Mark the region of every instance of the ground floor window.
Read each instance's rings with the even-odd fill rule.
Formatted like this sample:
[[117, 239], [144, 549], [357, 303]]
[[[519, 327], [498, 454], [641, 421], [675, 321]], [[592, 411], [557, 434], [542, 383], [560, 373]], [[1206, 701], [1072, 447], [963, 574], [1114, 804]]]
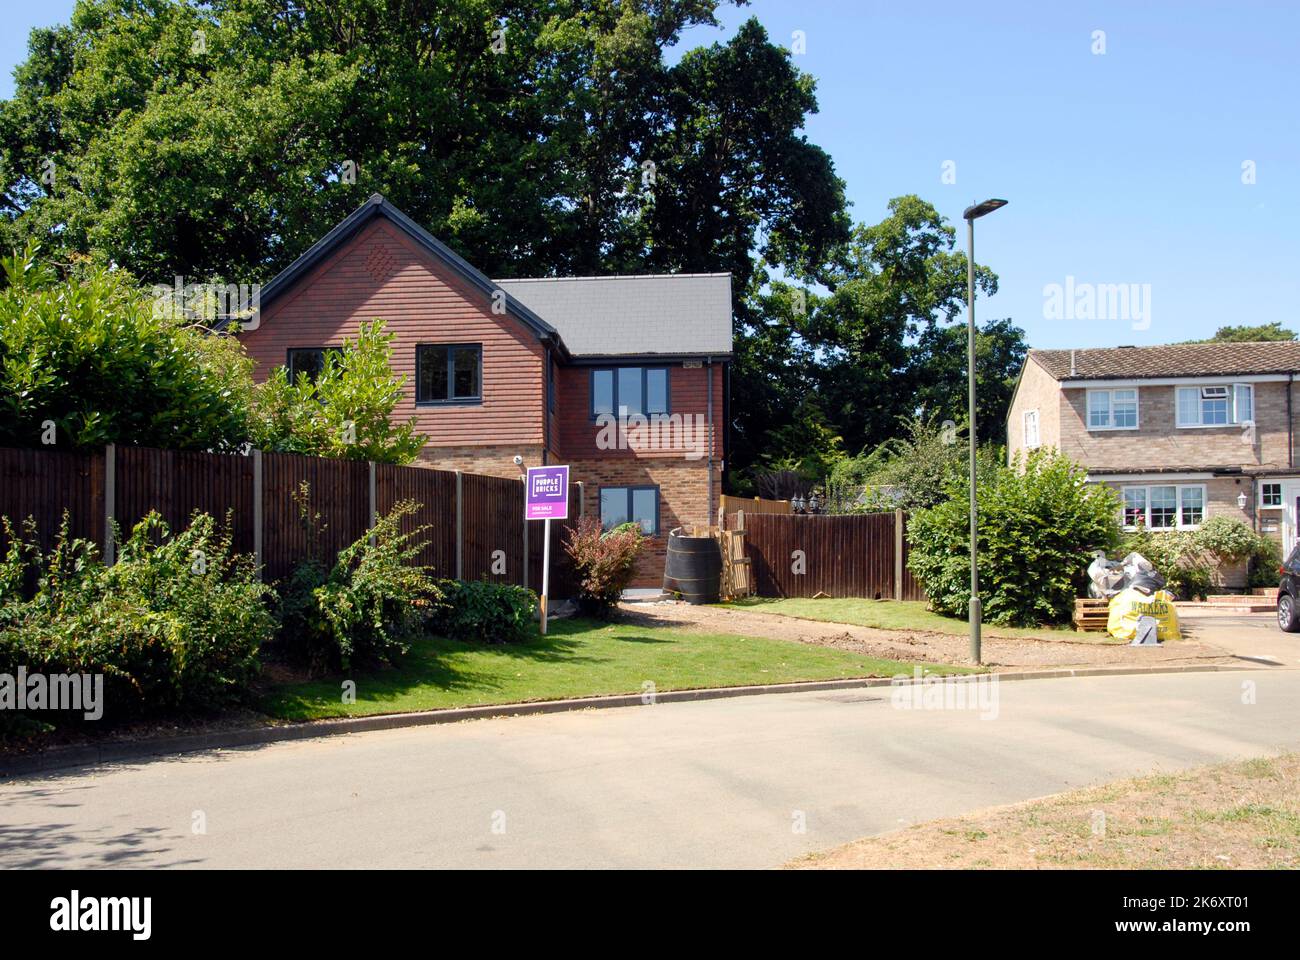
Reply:
[[649, 536], [657, 535], [659, 527], [659, 486], [635, 486], [631, 487], [601, 487], [600, 492], [600, 513], [602, 527], [607, 530], [628, 522], [640, 523], [643, 532]]
[[1266, 482], [1261, 484], [1260, 489], [1260, 507], [1282, 507], [1282, 484], [1279, 482]]
[[1205, 514], [1205, 485], [1154, 484], [1147, 486], [1125, 486], [1122, 490], [1123, 512], [1123, 525], [1127, 530], [1143, 526], [1149, 529], [1189, 529], [1197, 527], [1203, 522]]

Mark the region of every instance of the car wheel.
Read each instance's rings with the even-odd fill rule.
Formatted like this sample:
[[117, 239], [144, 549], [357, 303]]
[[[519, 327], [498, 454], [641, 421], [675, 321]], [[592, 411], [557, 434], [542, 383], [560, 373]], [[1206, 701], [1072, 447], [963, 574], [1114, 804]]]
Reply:
[[1297, 607], [1295, 599], [1288, 593], [1280, 593], [1278, 599], [1277, 612], [1279, 627], [1286, 632], [1295, 632], [1300, 631], [1300, 611]]

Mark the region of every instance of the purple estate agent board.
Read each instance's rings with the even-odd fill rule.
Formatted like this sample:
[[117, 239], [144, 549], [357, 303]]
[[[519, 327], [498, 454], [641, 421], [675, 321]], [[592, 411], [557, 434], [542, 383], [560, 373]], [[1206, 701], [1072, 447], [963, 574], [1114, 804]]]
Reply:
[[526, 478], [526, 520], [567, 519], [569, 471], [569, 465], [558, 466], [528, 467]]

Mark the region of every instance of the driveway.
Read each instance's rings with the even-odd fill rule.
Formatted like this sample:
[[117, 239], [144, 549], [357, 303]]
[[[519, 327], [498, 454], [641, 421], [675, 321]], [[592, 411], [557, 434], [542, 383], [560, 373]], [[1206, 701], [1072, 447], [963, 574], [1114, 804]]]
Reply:
[[295, 867], [774, 867], [804, 853], [909, 824], [1129, 776], [1300, 748], [1300, 671], [1262, 668], [1227, 672], [997, 682], [982, 710], [897, 708], [886, 689], [775, 695], [470, 722], [224, 751], [0, 783], [0, 865], [14, 867], [86, 866]]
[[1273, 663], [1300, 668], [1300, 634], [1286, 633], [1279, 629], [1276, 617], [1273, 613], [1237, 614], [1204, 614], [1180, 613], [1180, 625], [1189, 639], [1219, 648], [1238, 658], [1245, 658], [1246, 662]]

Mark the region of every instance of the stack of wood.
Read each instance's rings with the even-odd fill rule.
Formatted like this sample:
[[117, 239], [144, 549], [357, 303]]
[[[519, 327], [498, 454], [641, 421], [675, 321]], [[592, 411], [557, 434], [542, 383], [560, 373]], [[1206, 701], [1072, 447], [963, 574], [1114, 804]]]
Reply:
[[1084, 631], [1106, 631], [1109, 617], [1109, 601], [1105, 599], [1091, 598], [1080, 598], [1075, 601], [1073, 621], [1075, 628]]

